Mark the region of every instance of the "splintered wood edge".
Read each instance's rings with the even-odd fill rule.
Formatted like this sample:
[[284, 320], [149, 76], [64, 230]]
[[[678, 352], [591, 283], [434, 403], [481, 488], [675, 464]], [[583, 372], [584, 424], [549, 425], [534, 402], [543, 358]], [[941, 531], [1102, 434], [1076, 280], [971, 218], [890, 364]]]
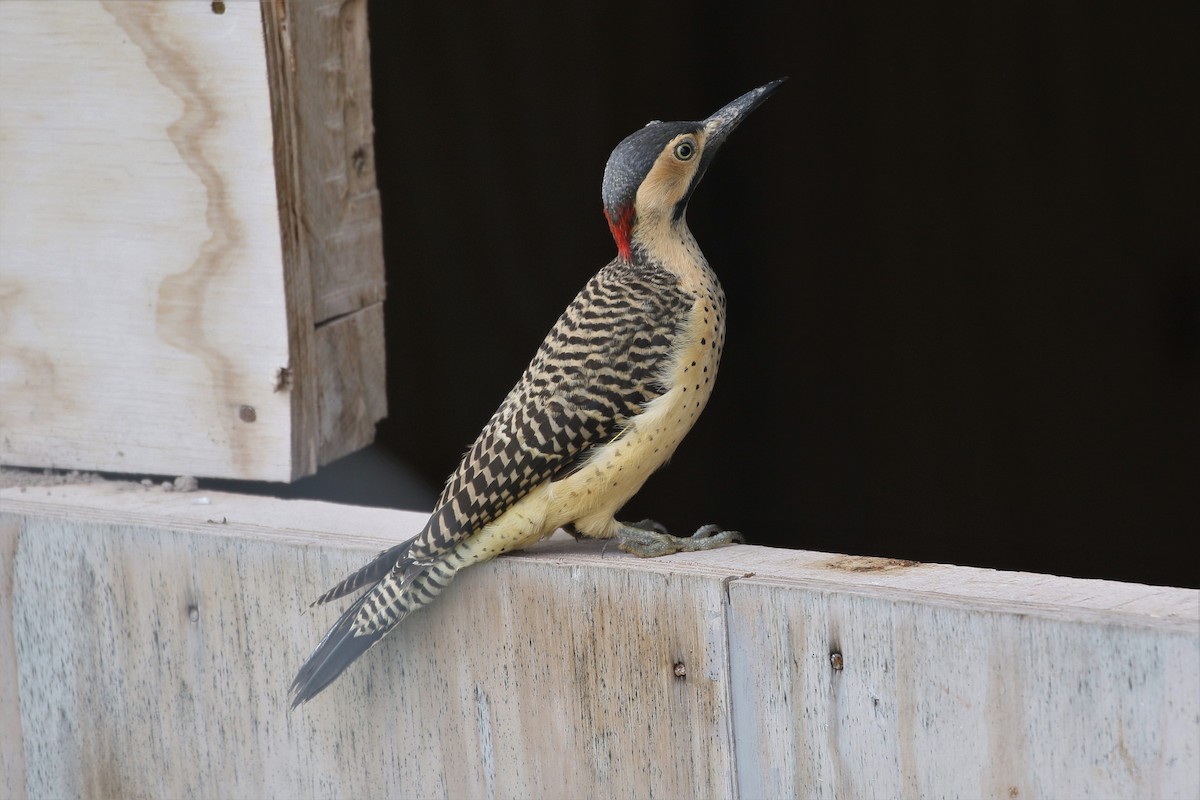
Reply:
[[261, 4], [273, 127], [277, 194], [283, 257], [285, 299], [288, 312], [288, 335], [291, 360], [277, 380], [278, 391], [290, 391], [292, 419], [292, 479], [314, 473], [318, 465], [318, 394], [312, 278], [299, 207], [300, 148], [294, 98], [294, 55], [286, 27], [285, 3], [264, 0]]
[[[314, 473], [319, 466], [373, 442], [376, 422], [386, 416], [383, 328], [381, 306], [385, 291], [378, 195], [375, 185], [370, 98], [369, 51], [365, 0], [344, 0], [339, 4], [307, 8], [299, 16], [292, 13], [299, 5], [285, 0], [260, 0], [274, 135], [276, 177], [291, 361], [278, 377], [277, 390], [292, 393], [292, 479]], [[336, 61], [343, 84], [339, 87], [312, 80], [312, 70], [325, 71]], [[350, 132], [327, 122], [332, 112], [351, 113]], [[329, 350], [350, 345], [347, 359], [329, 359]], [[329, 180], [334, 171], [344, 177], [345, 186]], [[353, 138], [353, 152], [342, 153], [348, 137]], [[347, 343], [348, 330], [359, 340]]]
[[[597, 568], [680, 575], [725, 582], [726, 592], [750, 585], [788, 590], [865, 594], [899, 602], [972, 608], [987, 611], [1200, 634], [1200, 590], [1074, 578], [743, 545], [645, 560], [621, 553], [612, 542], [575, 541], [561, 531], [529, 550], [501, 558], [516, 570], [522, 561], [548, 563], [567, 568]], [[68, 517], [105, 524], [129, 524], [275, 542], [280, 544], [361, 550], [366, 557], [415, 534], [427, 519], [425, 513], [213, 492], [169, 492], [132, 483], [99, 482], [73, 485], [11, 487], [0, 489], [0, 513], [28, 516]]]

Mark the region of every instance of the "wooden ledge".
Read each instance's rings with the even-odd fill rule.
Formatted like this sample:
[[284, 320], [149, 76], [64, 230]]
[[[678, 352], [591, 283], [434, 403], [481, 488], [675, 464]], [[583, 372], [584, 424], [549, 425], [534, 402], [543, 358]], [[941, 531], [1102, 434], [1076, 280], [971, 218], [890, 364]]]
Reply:
[[307, 602], [372, 554], [418, 530], [424, 514], [205, 492], [169, 492], [136, 484], [89, 484], [0, 488], [0, 796], [511, 796], [1189, 796], [1200, 766], [1200, 591], [745, 546], [647, 561], [560, 535], [528, 551], [467, 571], [434, 606], [415, 615], [315, 701], [288, 715], [286, 685], [339, 609], [306, 610]]

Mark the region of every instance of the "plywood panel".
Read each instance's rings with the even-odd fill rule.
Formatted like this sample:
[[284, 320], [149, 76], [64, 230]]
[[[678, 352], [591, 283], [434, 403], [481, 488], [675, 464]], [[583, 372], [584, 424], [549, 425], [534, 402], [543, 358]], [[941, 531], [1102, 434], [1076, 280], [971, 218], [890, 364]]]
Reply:
[[[365, 0], [323, 4], [109, 0], [7, 0], [0, 4], [0, 381], [0, 462], [14, 464], [126, 472], [289, 480], [372, 441], [374, 423], [383, 416], [382, 326], [376, 324], [383, 287], [377, 196], [374, 188]], [[321, 364], [320, 324], [345, 316], [375, 372], [355, 371], [362, 359]], [[356, 409], [352, 419], [339, 411], [330, 427], [329, 408]]]
[[[224, 15], [212, 14], [209, 3], [143, 4], [60, 1], [0, 3], [1, 158], [5, 175], [0, 200], [0, 301], [3, 305], [0, 367], [1, 458], [6, 462], [122, 471], [171, 472], [182, 450], [200, 474], [291, 476], [289, 397], [274, 391], [276, 371], [288, 365], [288, 340], [265, 61], [259, 10], [256, 4], [227, 3]], [[254, 423], [244, 421], [243, 406], [255, 409]]]

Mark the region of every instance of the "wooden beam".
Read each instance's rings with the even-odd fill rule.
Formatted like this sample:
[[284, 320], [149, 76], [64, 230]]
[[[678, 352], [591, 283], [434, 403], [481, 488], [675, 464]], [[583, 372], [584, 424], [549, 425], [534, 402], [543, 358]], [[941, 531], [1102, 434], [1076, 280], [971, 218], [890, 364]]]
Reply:
[[4, 796], [470, 796], [886, 797], [1194, 796], [1200, 763], [1200, 594], [1196, 591], [742, 546], [647, 561], [562, 538], [468, 571], [430, 608], [415, 615], [312, 703], [289, 715], [285, 690], [298, 665], [338, 613], [337, 607], [306, 610], [307, 601], [380, 549], [417, 531], [423, 514], [207, 493], [168, 493], [134, 484], [3, 488], [0, 494], [0, 686], [17, 704], [0, 706]]
[[317, 452], [322, 465], [356, 450], [360, 444], [373, 439], [376, 422], [386, 415], [386, 388], [381, 379], [385, 372], [383, 304], [377, 303], [356, 313], [339, 317], [322, 324], [316, 331], [318, 385], [322, 387], [318, 400], [318, 431]]
[[379, 198], [375, 178], [367, 6], [363, 0], [319, 0], [310, 3], [293, 0], [261, 0], [272, 92], [272, 110], [277, 130], [288, 131], [279, 143], [292, 151], [278, 161], [280, 196], [288, 199], [287, 213], [294, 215], [298, 246], [310, 273], [314, 321], [318, 324], [383, 301], [384, 279]]
[[[292, 400], [294, 477], [312, 473], [318, 467], [374, 441], [374, 424], [387, 415], [381, 302], [385, 293], [379, 199], [375, 181], [366, 0], [297, 3], [292, 0], [260, 0], [276, 151], [275, 162], [285, 262], [293, 267], [285, 272], [285, 292], [290, 313], [288, 331], [293, 363], [308, 366], [288, 373]], [[329, 359], [348, 344], [347, 333], [352, 331], [357, 348], [352, 359]]]
[[[7, 0], [0, 5], [0, 299], [0, 461], [11, 464], [113, 471], [289, 480], [373, 440], [374, 423], [385, 414], [380, 305], [384, 291], [377, 194], [374, 185], [365, 0], [318, 4], [284, 2], [160, 3], [147, 0]], [[320, 354], [346, 345], [346, 331], [354, 331], [362, 357], [322, 364]]]

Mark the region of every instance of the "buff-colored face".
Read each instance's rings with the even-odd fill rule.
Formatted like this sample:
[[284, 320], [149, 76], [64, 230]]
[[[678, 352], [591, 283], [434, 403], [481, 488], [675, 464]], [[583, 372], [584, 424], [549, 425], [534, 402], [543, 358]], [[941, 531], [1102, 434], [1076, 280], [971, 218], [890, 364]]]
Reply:
[[637, 191], [636, 206], [639, 216], [673, 213], [678, 204], [686, 198], [700, 164], [707, 136], [705, 128], [682, 134], [675, 137], [663, 148]]

